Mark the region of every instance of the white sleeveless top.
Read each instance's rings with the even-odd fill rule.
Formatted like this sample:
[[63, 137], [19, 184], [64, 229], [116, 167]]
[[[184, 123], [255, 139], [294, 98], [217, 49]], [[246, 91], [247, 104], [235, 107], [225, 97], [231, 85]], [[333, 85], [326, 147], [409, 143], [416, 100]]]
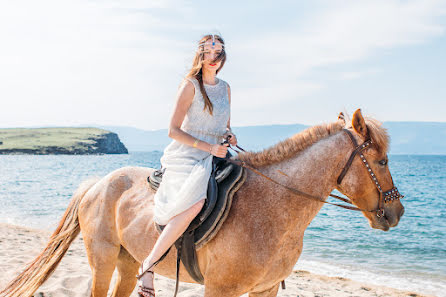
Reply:
[[[154, 211], [154, 221], [161, 225], [165, 225], [173, 217], [186, 210], [199, 201], [206, 198], [207, 187], [209, 178], [212, 170], [212, 160], [213, 156], [209, 153], [179, 142], [174, 139], [165, 149], [163, 155], [160, 159], [162, 167], [166, 169], [164, 173], [162, 182], [154, 197], [155, 206]], [[182, 130], [200, 140], [213, 144], [221, 142], [223, 135], [226, 131], [227, 123], [230, 116], [230, 108], [227, 89], [227, 83], [219, 78], [215, 85], [210, 85], [204, 84], [205, 89], [208, 96], [213, 105], [213, 115], [210, 114], [207, 108], [203, 111], [204, 105], [204, 99], [200, 90], [198, 81], [194, 78], [185, 78], [194, 84], [195, 91], [195, 95], [181, 126]]]

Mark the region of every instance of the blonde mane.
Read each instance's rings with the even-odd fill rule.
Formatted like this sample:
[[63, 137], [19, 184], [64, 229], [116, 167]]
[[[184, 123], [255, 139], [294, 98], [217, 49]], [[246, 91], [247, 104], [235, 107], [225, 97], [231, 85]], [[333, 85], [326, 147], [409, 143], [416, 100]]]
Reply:
[[[314, 144], [323, 139], [340, 132], [345, 128], [345, 122], [341, 120], [336, 121], [336, 122], [314, 126], [292, 136], [274, 145], [259, 152], [246, 151], [238, 154], [237, 159], [246, 162], [255, 167], [261, 167], [277, 163], [290, 158], [303, 151]], [[367, 117], [365, 120], [368, 130], [370, 138], [372, 139], [376, 149], [380, 152], [387, 152], [389, 139], [386, 129], [381, 126], [381, 123], [376, 120]]]
[[374, 146], [380, 154], [384, 154], [388, 152], [390, 142], [390, 138], [387, 129], [382, 126], [382, 123], [375, 119], [367, 117], [365, 117], [365, 121], [369, 135], [370, 139], [372, 139]]

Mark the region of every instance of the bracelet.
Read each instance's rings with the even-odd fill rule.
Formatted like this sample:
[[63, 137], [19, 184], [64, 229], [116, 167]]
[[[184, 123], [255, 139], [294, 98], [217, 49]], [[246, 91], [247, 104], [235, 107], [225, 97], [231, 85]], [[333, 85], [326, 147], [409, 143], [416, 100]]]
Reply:
[[212, 144], [210, 144], [209, 151], [210, 154], [212, 154], [212, 148], [213, 148]]
[[198, 139], [197, 138], [193, 144], [193, 147], [196, 148], [200, 140]]

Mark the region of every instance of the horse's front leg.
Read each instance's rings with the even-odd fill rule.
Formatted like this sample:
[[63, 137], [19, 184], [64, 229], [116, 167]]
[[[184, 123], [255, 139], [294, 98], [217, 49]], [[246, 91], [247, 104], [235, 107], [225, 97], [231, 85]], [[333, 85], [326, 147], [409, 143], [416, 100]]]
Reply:
[[205, 290], [204, 297], [238, 297], [242, 295], [247, 290], [242, 290], [239, 285], [222, 284], [218, 284], [207, 282], [205, 284]]
[[249, 297], [273, 297], [277, 296], [277, 294], [279, 287], [279, 282], [272, 287], [268, 289], [261, 292], [251, 292], [249, 293]]

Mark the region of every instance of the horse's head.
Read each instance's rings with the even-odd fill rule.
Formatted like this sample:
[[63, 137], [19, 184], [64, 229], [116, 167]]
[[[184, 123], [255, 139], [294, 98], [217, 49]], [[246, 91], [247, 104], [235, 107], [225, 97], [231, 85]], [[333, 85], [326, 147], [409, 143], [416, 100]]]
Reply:
[[370, 119], [364, 120], [359, 108], [354, 114], [352, 120], [352, 128], [345, 134], [350, 135], [352, 147], [356, 148], [350, 157], [352, 163], [348, 162], [338, 179], [338, 184], [337, 189], [342, 193], [350, 198], [354, 204], [360, 208], [369, 211], [363, 211], [372, 228], [380, 229], [386, 231], [391, 227], [397, 226], [400, 218], [404, 212], [404, 208], [399, 199], [401, 198], [393, 183], [393, 180], [389, 170], [387, 154], [389, 140], [386, 130], [379, 125], [376, 121]]

